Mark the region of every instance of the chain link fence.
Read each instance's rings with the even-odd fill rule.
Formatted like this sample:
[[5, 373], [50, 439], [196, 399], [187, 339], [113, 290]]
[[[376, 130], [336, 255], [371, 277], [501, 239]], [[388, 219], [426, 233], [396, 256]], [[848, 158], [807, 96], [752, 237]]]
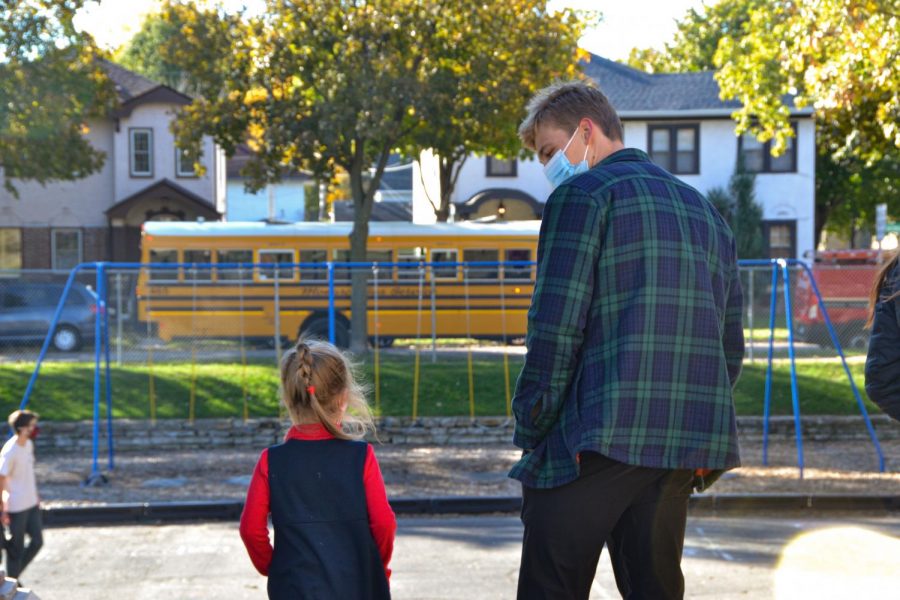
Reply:
[[[509, 399], [524, 358], [524, 340], [534, 275], [534, 263], [444, 262], [422, 264], [416, 256], [403, 263], [356, 265], [334, 263], [195, 265], [161, 264], [158, 268], [124, 269], [110, 265], [105, 274], [107, 307], [98, 304], [96, 270], [88, 267], [76, 273], [66, 302], [59, 316], [34, 393], [42, 405], [77, 418], [90, 418], [94, 384], [96, 319], [108, 316], [109, 361], [116, 416], [143, 418], [253, 417], [279, 415], [277, 367], [281, 353], [302, 334], [327, 339], [331, 333], [340, 346], [350, 343], [350, 298], [352, 271], [365, 272], [367, 281], [369, 352], [357, 357], [377, 412], [387, 415], [510, 415]], [[37, 362], [65, 285], [67, 273], [43, 271], [6, 271], [0, 278], [0, 386], [7, 409], [17, 406]], [[811, 268], [836, 333], [848, 356], [863, 356], [867, 343], [867, 300], [877, 266], [844, 267], [815, 265]], [[772, 266], [752, 265], [742, 267], [747, 364], [767, 361], [771, 332], [773, 358], [787, 358], [789, 339], [781, 277], [772, 312]], [[837, 354], [807, 272], [798, 267], [789, 267], [796, 357], [833, 359]]]

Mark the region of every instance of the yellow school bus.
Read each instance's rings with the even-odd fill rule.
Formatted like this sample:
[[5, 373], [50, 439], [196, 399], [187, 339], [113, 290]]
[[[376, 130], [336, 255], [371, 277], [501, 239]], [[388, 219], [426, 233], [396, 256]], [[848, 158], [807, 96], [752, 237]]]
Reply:
[[[328, 338], [328, 262], [348, 262], [351, 223], [298, 223], [294, 224], [149, 222], [144, 225], [142, 240], [143, 264], [184, 263], [184, 268], [141, 269], [137, 287], [139, 319], [150, 322], [162, 340], [185, 337], [271, 339], [277, 329], [285, 340], [305, 333]], [[386, 265], [407, 264], [412, 267], [380, 266], [372, 270], [368, 287], [368, 335], [386, 344], [399, 337], [467, 337], [486, 339], [523, 338], [534, 281], [535, 267], [521, 263], [535, 260], [539, 221], [519, 221], [499, 224], [445, 223], [425, 225], [406, 223], [370, 223], [367, 260]], [[346, 345], [349, 339], [351, 290], [349, 270], [335, 266], [335, 334], [338, 345]], [[461, 266], [473, 262], [511, 262], [494, 266]], [[247, 265], [239, 268], [217, 268], [218, 264]], [[188, 267], [193, 264], [212, 264], [212, 268]]]

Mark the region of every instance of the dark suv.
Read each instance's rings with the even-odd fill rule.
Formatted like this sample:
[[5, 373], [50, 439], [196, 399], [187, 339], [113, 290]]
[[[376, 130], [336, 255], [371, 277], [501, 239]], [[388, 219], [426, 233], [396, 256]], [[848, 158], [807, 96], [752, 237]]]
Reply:
[[[15, 341], [28, 342], [41, 341], [45, 339], [64, 288], [63, 284], [0, 280], [0, 342]], [[98, 307], [96, 294], [82, 284], [73, 283], [69, 295], [52, 338], [52, 345], [56, 350], [67, 352], [79, 350], [84, 340], [92, 338]]]

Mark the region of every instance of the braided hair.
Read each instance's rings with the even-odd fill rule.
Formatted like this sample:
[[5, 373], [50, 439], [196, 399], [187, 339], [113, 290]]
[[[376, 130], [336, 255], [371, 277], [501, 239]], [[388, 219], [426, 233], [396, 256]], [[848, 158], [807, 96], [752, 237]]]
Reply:
[[[342, 439], [359, 439], [369, 431], [374, 431], [374, 420], [365, 398], [365, 392], [356, 381], [350, 361], [334, 346], [325, 342], [301, 339], [284, 356], [281, 363], [281, 377], [284, 401], [294, 423], [320, 422], [333, 436]], [[341, 402], [346, 396], [347, 410], [340, 424]]]

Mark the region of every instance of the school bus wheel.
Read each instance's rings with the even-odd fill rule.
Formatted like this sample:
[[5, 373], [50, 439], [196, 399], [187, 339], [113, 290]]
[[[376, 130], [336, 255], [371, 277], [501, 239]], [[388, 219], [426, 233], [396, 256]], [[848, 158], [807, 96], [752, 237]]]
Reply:
[[[328, 341], [329, 337], [329, 324], [327, 314], [317, 313], [312, 315], [302, 324], [298, 333], [300, 337], [306, 336]], [[349, 323], [343, 315], [337, 314], [335, 317], [335, 344], [340, 348], [345, 348], [349, 347]]]

